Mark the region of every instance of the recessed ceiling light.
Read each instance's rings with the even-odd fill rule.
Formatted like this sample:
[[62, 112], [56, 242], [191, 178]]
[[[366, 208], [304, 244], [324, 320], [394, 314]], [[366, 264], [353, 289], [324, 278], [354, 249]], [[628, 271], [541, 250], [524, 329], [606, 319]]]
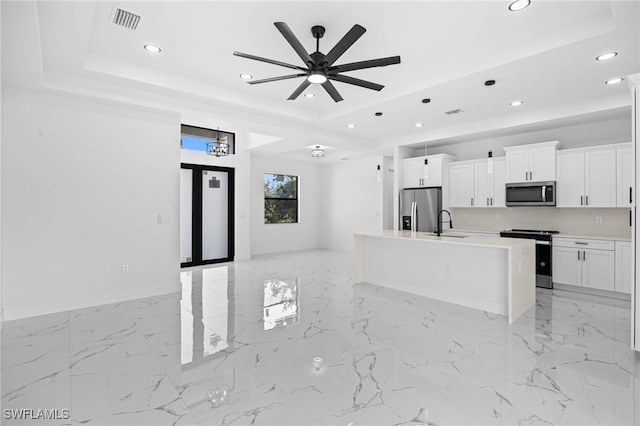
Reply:
[[159, 53], [161, 52], [161, 48], [157, 46], [153, 45], [144, 45], [144, 49], [152, 53]]
[[351, 123], [352, 124], [348, 124], [347, 127], [351, 129], [355, 128], [356, 126], [355, 124]]
[[377, 117], [379, 117], [383, 115], [383, 113], [381, 112], [376, 112], [375, 115]]
[[512, 106], [519, 106], [523, 104], [523, 101], [519, 100], [515, 101], [514, 101], [509, 104]]
[[597, 62], [598, 61], [605, 61], [614, 58], [616, 55], [617, 57], [617, 52], [608, 52], [596, 57]]
[[251, 74], [246, 73], [242, 73], [238, 76], [241, 76], [239, 77], [245, 80], [249, 80], [253, 78]]
[[415, 122], [414, 127], [419, 128], [423, 126], [423, 123], [416, 123]]
[[530, 0], [516, 0], [509, 5], [509, 10], [514, 12], [519, 11], [524, 9], [530, 5]]
[[315, 95], [314, 93], [306, 93], [304, 96], [308, 98], [312, 98], [316, 96]]
[[620, 83], [623, 81], [623, 78], [616, 78], [609, 80], [605, 82], [608, 85], [612, 85]]

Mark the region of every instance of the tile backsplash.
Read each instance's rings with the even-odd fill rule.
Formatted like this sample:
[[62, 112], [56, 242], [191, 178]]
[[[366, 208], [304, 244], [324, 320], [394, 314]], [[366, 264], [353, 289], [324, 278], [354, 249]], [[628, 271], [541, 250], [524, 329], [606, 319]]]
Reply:
[[452, 208], [454, 227], [459, 229], [476, 230], [488, 230], [497, 231], [514, 228], [525, 229], [556, 230], [566, 234], [620, 238], [631, 238], [631, 227], [629, 223], [629, 208], [565, 208], [543, 207], [513, 207], [511, 208]]

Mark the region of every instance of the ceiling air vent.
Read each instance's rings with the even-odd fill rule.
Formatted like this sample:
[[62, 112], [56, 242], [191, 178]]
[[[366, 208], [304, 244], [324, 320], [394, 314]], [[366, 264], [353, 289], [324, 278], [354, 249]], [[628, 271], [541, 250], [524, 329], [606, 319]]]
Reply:
[[450, 115], [458, 114], [464, 112], [460, 109], [456, 109], [452, 110], [445, 112], [445, 114]]
[[134, 14], [130, 12], [117, 8], [115, 11], [113, 18], [113, 23], [120, 26], [133, 30], [136, 29], [140, 19], [140, 16]]

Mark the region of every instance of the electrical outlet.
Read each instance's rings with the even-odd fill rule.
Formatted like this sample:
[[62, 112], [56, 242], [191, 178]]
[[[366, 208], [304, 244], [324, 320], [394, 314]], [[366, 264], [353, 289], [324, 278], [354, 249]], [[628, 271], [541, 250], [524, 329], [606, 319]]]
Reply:
[[601, 224], [602, 222], [602, 216], [597, 216], [596, 215], [595, 220], [597, 224]]
[[501, 215], [498, 213], [496, 214], [495, 215], [495, 220], [498, 221], [501, 219]]
[[124, 264], [123, 266], [122, 264], [122, 273], [125, 274], [129, 272], [129, 265]]

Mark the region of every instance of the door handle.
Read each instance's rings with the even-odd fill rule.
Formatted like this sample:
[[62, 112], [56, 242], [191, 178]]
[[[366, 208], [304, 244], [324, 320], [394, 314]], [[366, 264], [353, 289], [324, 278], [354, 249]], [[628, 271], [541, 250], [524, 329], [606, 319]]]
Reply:
[[475, 205], [474, 204], [474, 200], [475, 199], [471, 198], [471, 206]]
[[544, 184], [542, 187], [542, 201], [545, 202], [546, 202], [546, 187]]
[[491, 196], [490, 200], [490, 204], [492, 207], [493, 203], [493, 199]]
[[533, 180], [532, 175], [532, 171], [529, 172], [530, 178], [530, 180]]
[[588, 195], [586, 195], [585, 198], [585, 205], [588, 206]]
[[629, 202], [631, 205], [632, 201], [632, 192], [633, 188], [631, 186], [629, 189]]
[[584, 198], [581, 194], [580, 199], [580, 205], [583, 206], [583, 198]]
[[578, 261], [582, 260], [581, 259], [580, 254], [580, 250], [578, 250], [577, 254], [578, 252]]
[[632, 212], [630, 209], [629, 214], [629, 226], [632, 226]]
[[487, 206], [489, 206], [489, 198], [487, 198], [486, 203]]
[[586, 261], [586, 251], [583, 251], [583, 259], [581, 260]]

